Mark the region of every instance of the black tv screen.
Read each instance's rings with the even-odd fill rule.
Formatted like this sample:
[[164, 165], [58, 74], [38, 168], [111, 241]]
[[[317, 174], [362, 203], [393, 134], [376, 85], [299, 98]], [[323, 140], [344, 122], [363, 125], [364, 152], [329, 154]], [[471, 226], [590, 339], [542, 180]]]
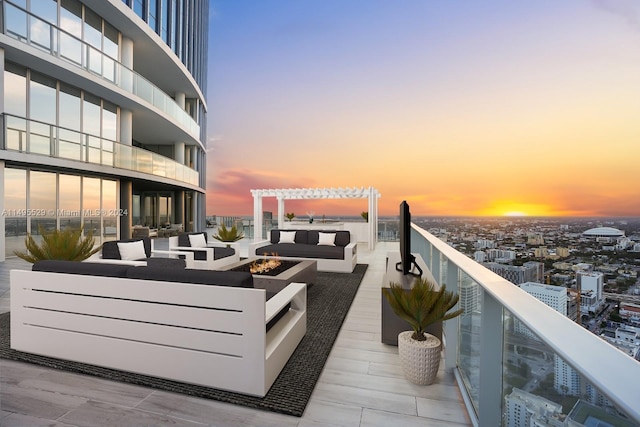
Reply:
[[[411, 254], [411, 216], [409, 206], [406, 201], [402, 201], [400, 205], [399, 230], [400, 253], [401, 261], [396, 264], [396, 270], [401, 272], [405, 275], [409, 275], [422, 276], [422, 269], [417, 265], [415, 256]], [[412, 270], [419, 270], [416, 272]]]

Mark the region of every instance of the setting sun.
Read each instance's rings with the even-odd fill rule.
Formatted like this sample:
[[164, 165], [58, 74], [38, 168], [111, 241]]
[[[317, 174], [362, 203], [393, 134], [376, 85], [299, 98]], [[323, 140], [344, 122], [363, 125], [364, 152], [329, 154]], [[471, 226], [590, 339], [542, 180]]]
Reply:
[[515, 211], [505, 212], [504, 216], [518, 217], [522, 217], [527, 216], [527, 214], [523, 212], [517, 211]]

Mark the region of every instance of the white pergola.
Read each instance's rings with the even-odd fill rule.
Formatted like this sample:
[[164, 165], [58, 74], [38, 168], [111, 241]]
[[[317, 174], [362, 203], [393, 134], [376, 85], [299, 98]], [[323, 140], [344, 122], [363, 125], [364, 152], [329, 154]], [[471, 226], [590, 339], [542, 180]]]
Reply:
[[288, 189], [260, 189], [250, 190], [254, 199], [254, 240], [260, 240], [262, 235], [263, 227], [263, 206], [262, 199], [265, 197], [273, 197], [277, 198], [278, 204], [278, 228], [284, 228], [285, 206], [285, 200], [321, 199], [364, 198], [368, 198], [368, 225], [369, 223], [368, 237], [369, 249], [374, 249], [377, 241], [378, 223], [378, 200], [380, 193], [372, 187], [364, 188], [355, 188], [310, 188]]

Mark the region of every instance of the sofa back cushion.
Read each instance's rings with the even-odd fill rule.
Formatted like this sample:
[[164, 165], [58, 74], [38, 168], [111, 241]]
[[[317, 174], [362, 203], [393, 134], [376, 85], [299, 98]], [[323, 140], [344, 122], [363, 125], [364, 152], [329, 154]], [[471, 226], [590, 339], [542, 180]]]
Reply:
[[317, 245], [319, 241], [319, 233], [335, 233], [336, 235], [334, 243], [338, 247], [343, 247], [347, 246], [350, 242], [350, 232], [346, 230], [309, 230], [308, 235], [308, 243], [312, 245]]
[[32, 271], [36, 271], [51, 272], [73, 274], [109, 277], [126, 277], [127, 271], [131, 266], [126, 265], [97, 263], [73, 261], [59, 260], [42, 260], [33, 264]]
[[127, 272], [127, 277], [134, 279], [154, 280], [159, 281], [211, 285], [241, 287], [246, 288], [253, 288], [253, 277], [249, 272], [226, 271], [187, 269], [173, 269], [146, 267], [130, 267]]
[[280, 239], [280, 231], [296, 231], [295, 238], [295, 244], [308, 244], [308, 234], [307, 230], [284, 230], [272, 229], [270, 235], [270, 241], [273, 245], [279, 243]]
[[139, 241], [143, 241], [146, 258], [149, 258], [151, 255], [151, 239], [148, 237], [139, 237], [141, 238], [126, 239], [114, 241], [108, 241], [103, 243], [102, 250], [102, 259], [122, 259], [118, 246], [118, 243], [126, 243]]
[[205, 242], [207, 242], [207, 236], [206, 232], [192, 232], [188, 233], [185, 233], [178, 235], [178, 246], [183, 247], [191, 247], [191, 242], [189, 236], [190, 235], [196, 235], [200, 234], [204, 235]]

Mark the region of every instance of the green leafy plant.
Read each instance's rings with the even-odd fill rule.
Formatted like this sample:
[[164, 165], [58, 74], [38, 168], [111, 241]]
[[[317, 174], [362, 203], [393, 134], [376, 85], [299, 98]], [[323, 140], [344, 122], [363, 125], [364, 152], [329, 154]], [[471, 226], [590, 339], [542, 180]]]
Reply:
[[364, 212], [360, 212], [362, 213], [360, 214], [363, 219], [367, 222], [368, 222], [368, 212], [366, 211], [362, 211]]
[[292, 220], [295, 216], [296, 215], [292, 212], [290, 213], [286, 213], [285, 215], [289, 221], [290, 223]]
[[215, 239], [224, 242], [234, 242], [240, 240], [245, 237], [243, 232], [239, 231], [234, 224], [231, 229], [227, 229], [223, 223], [222, 226], [218, 228], [218, 234], [211, 236]]
[[415, 281], [411, 290], [406, 290], [398, 283], [391, 283], [389, 288], [382, 289], [384, 294], [395, 314], [409, 323], [413, 329], [412, 339], [419, 341], [426, 340], [424, 333], [426, 328], [434, 323], [451, 319], [463, 314], [463, 310], [450, 311], [457, 303], [460, 296], [451, 291], [447, 291], [444, 284], [437, 291], [435, 284], [419, 276]]
[[70, 228], [62, 230], [44, 231], [43, 227], [39, 227], [39, 232], [42, 237], [42, 243], [37, 243], [31, 234], [28, 234], [25, 240], [26, 252], [14, 251], [15, 255], [31, 263], [34, 263], [41, 260], [62, 260], [81, 261], [86, 259], [100, 250], [101, 246], [94, 248], [95, 241], [90, 230], [83, 238], [83, 228], [77, 229]]

